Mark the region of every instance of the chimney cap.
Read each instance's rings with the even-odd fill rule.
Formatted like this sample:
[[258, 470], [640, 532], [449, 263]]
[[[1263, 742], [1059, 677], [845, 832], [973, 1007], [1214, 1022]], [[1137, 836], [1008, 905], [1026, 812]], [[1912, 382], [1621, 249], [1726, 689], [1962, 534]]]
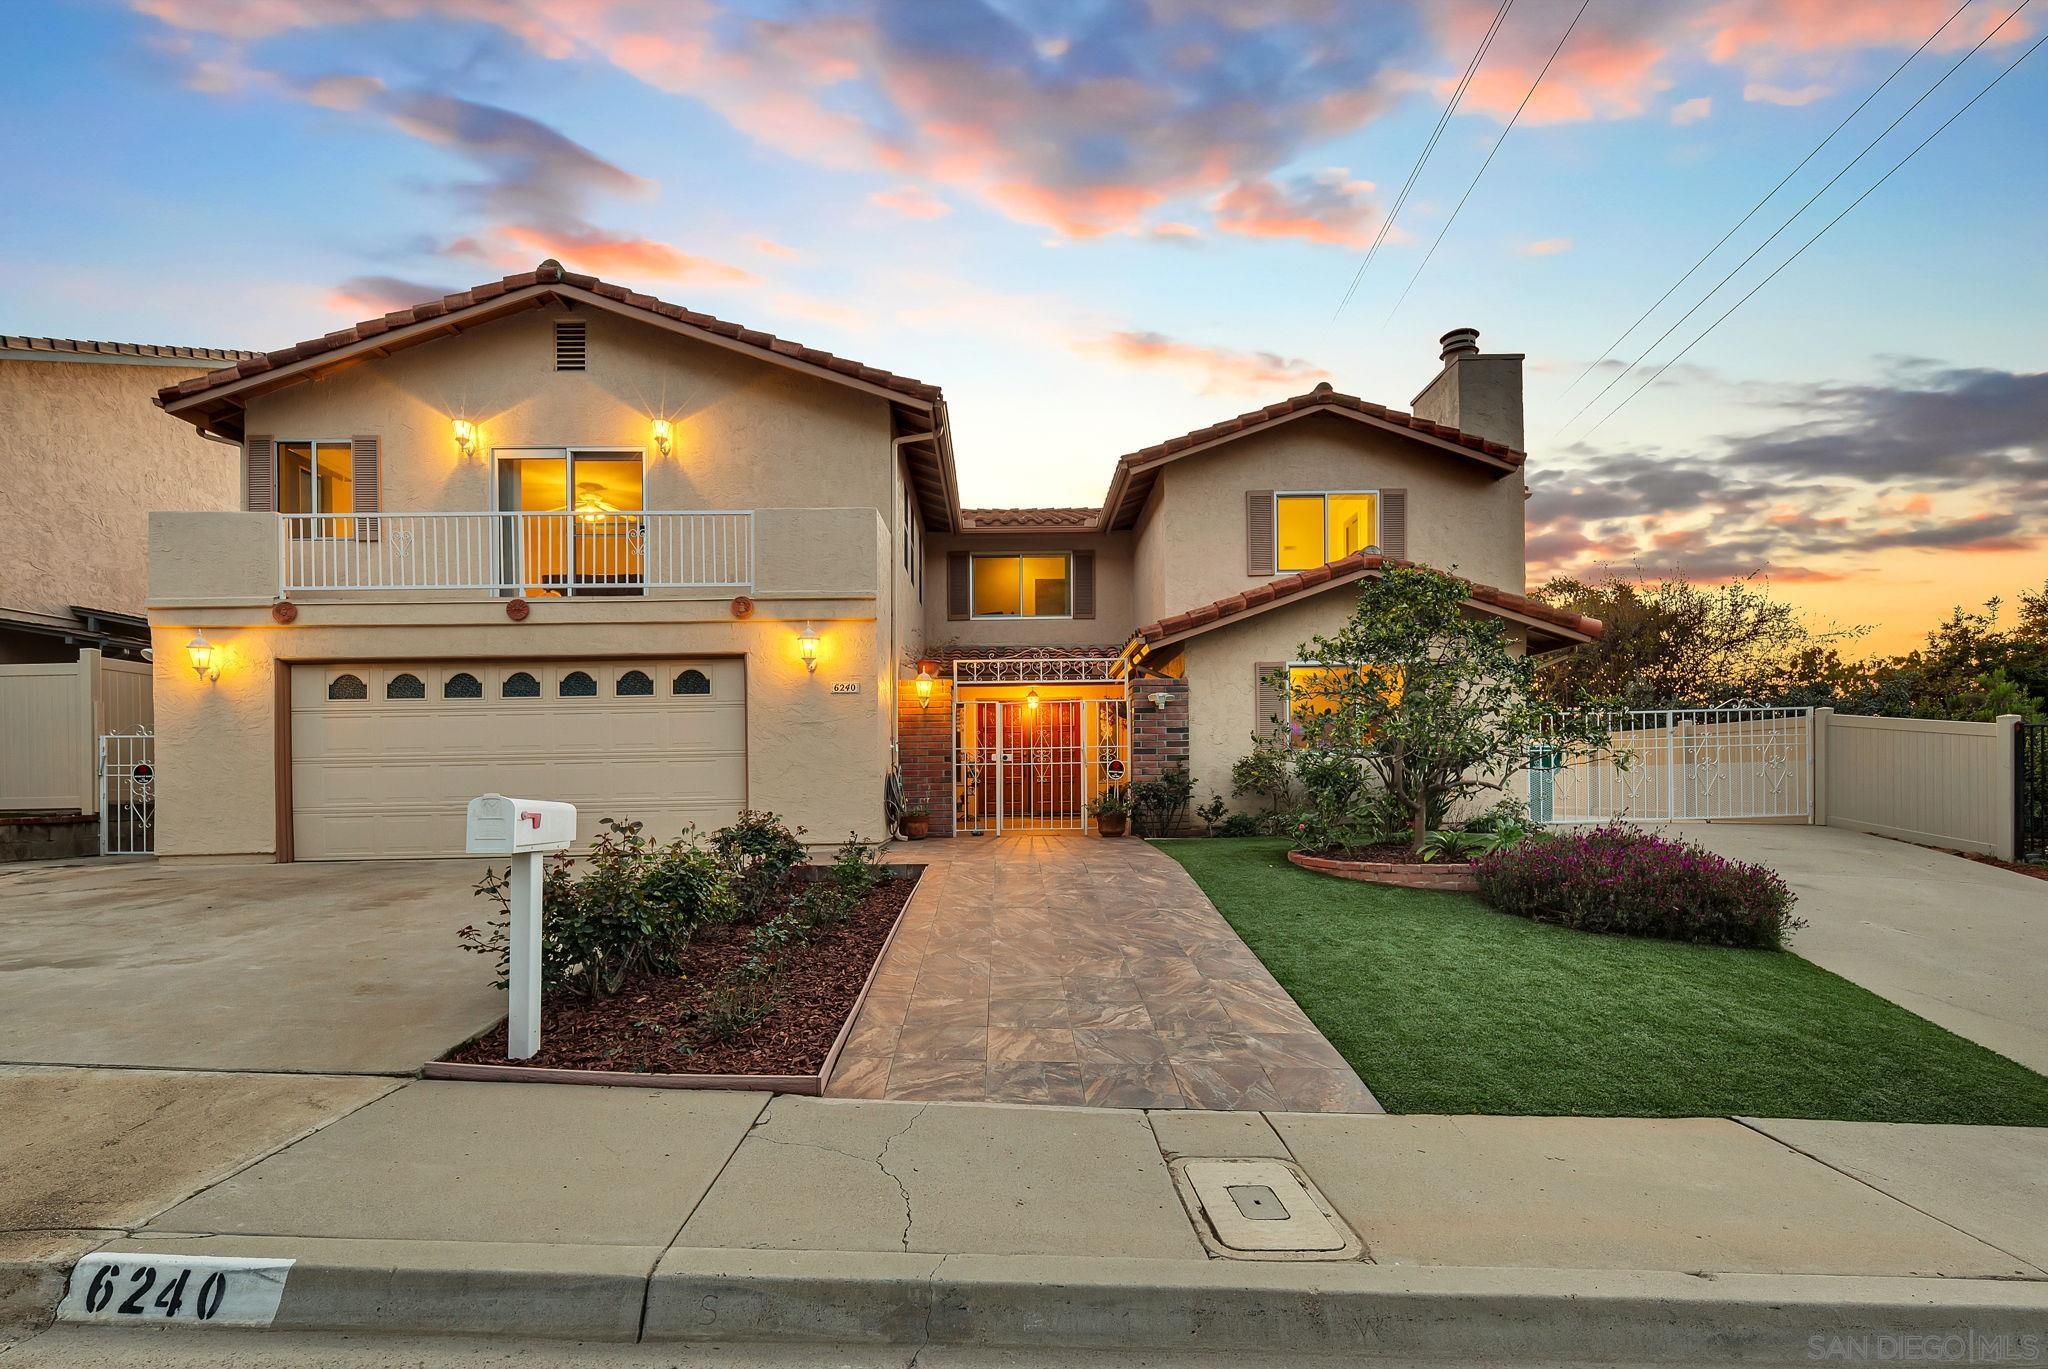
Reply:
[[1469, 327], [1453, 328], [1440, 337], [1441, 348], [1440, 359], [1448, 363], [1456, 356], [1479, 353], [1478, 329]]

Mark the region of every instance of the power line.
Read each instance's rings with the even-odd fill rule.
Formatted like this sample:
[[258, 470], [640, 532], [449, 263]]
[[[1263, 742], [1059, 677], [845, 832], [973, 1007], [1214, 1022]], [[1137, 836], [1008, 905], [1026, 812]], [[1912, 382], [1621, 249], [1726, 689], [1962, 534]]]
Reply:
[[1999, 84], [2048, 40], [2047, 34], [2023, 52], [1988, 84], [1889, 169], [1875, 182], [1703, 330], [1589, 429], [1584, 436], [1589, 436], [1658, 379], [1672, 366], [1830, 230], [1967, 111]]
[[1592, 0], [1582, 0], [1579, 8], [1474, 176], [1383, 323], [1391, 321], [1407, 298], [1511, 131], [1516, 124]]
[[1559, 432], [1568, 427], [1609, 392], [1768, 246], [1933, 94], [1991, 39], [2024, 10], [2032, 0], [2021, 0], [2020, 4], [1970, 49], [1923, 93], [1752, 250], [1599, 391], [1559, 427]]
[[1384, 219], [1374, 240], [1332, 315], [1332, 321], [1349, 305], [1369, 267], [1379, 251], [1427, 161], [1430, 157], [1515, 0], [1504, 0], [1447, 102], [1408, 176], [1394, 204]]
[[1908, 68], [1975, 0], [1963, 0], [1961, 4], [1905, 59], [1817, 144], [1761, 198], [1627, 328], [1598, 353], [1595, 359], [1560, 393], [1560, 398], [1569, 393], [1606, 359], [1607, 355], [1624, 341], [1773, 198], [1787, 183], [1844, 130], [1851, 121]]

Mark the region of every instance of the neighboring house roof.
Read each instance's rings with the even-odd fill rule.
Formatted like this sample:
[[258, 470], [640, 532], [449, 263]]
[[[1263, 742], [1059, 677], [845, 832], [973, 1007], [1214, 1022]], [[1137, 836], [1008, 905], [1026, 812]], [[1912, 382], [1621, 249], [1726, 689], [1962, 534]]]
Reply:
[[254, 352], [232, 349], [13, 335], [0, 335], [0, 353], [33, 353], [37, 359], [65, 360], [124, 361], [141, 364], [155, 361], [205, 363], [236, 362], [256, 356]]
[[1520, 470], [1526, 453], [1466, 432], [1336, 391], [1325, 381], [1309, 391], [1122, 456], [1102, 507], [1101, 526], [1110, 530], [1132, 526], [1156, 480], [1159, 467], [1240, 437], [1314, 414], [1333, 414], [1412, 440], [1448, 456], [1465, 460], [1499, 477]]
[[942, 392], [938, 387], [685, 308], [566, 268], [551, 258], [535, 268], [432, 300], [274, 351], [240, 355], [233, 364], [161, 389], [158, 404], [205, 431], [240, 440], [243, 403], [251, 397], [321, 376], [358, 361], [451, 335], [463, 326], [556, 302], [585, 304], [649, 322], [689, 337], [876, 394], [896, 405], [906, 436], [925, 431], [925, 443], [903, 443], [932, 525], [951, 528], [957, 490]]
[[[1416, 567], [1419, 563], [1361, 551], [1328, 564], [1275, 579], [1183, 613], [1141, 626], [1134, 633], [1130, 644], [1144, 652], [1175, 644], [1263, 611], [1394, 568]], [[1530, 651], [1546, 650], [1597, 639], [1605, 631], [1601, 621], [1556, 608], [1529, 597], [1467, 580], [1469, 605], [1476, 610], [1523, 623], [1531, 629]]]
[[1097, 522], [1100, 510], [1092, 507], [1037, 507], [1004, 509], [980, 508], [962, 509], [962, 527], [968, 530], [990, 529], [1007, 530], [1050, 528], [1092, 528]]

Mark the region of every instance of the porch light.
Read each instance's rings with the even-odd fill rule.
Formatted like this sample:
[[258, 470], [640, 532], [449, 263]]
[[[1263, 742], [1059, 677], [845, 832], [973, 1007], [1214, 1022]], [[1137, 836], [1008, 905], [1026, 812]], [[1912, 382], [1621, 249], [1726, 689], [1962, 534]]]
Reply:
[[197, 675], [204, 681], [210, 683], [218, 681], [220, 671], [220, 654], [213, 644], [209, 643], [201, 632], [188, 643], [186, 648], [189, 662]]
[[473, 458], [477, 444], [477, 435], [474, 423], [469, 420], [458, 418], [453, 421], [453, 430], [454, 440], [460, 454], [465, 459]]
[[655, 444], [661, 455], [665, 457], [671, 455], [673, 442], [673, 430], [669, 420], [657, 417], [652, 424], [652, 433]]
[[915, 681], [916, 695], [921, 709], [929, 709], [934, 683], [934, 677], [929, 670], [921, 666]]
[[816, 670], [819, 641], [819, 636], [808, 621], [798, 637], [799, 651], [807, 672], [814, 674]]
[[1039, 695], [1035, 688], [1028, 691], [1025, 700], [1028, 709], [1035, 710], [1039, 707]]

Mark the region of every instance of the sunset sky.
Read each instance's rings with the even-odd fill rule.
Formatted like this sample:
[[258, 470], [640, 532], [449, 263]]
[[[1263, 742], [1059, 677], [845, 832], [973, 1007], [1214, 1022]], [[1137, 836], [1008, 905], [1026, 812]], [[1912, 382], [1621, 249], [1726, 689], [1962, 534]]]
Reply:
[[[2013, 11], [2014, 0], [1812, 0], [1516, 0], [1347, 307], [1338, 309], [1499, 7], [1498, 0], [1392, 4], [1310, 0], [907, 0], [738, 4], [695, 0], [154, 0], [4, 5], [8, 190], [0, 205], [0, 332], [270, 349], [557, 256], [568, 266], [946, 387], [968, 504], [1095, 504], [1119, 455], [1320, 382], [1404, 409], [1436, 367], [1436, 335], [1469, 324], [1488, 349], [1527, 352], [1531, 576], [1637, 565], [1711, 578], [1757, 569], [1822, 621], [1872, 624], [1874, 648], [1906, 647], [1953, 604], [2042, 583], [2048, 561], [2048, 155], [2048, 0]], [[1614, 407], [2016, 60], [2010, 75], [1612, 418]], [[1928, 46], [1624, 344], [1609, 345], [1924, 41]], [[1446, 233], [1451, 214], [1576, 14], [1562, 50]], [[1818, 199], [1662, 342], [1651, 344], [1818, 191]]]

